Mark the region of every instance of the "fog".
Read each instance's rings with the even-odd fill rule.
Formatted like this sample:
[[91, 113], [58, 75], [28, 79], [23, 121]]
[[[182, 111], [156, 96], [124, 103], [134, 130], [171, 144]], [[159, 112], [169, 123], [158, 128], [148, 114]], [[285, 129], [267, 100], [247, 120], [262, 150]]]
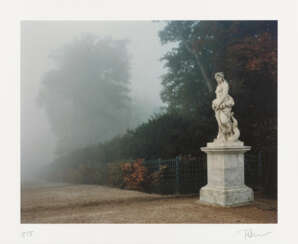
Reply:
[[[21, 23], [21, 160], [22, 180], [26, 180], [34, 178], [37, 174], [40, 168], [52, 162], [57, 152], [58, 138], [53, 127], [47, 110], [38, 103], [38, 99], [42, 89], [42, 82], [45, 76], [51, 69], [55, 69], [55, 63], [49, 57], [52, 53], [79, 38], [83, 35], [87, 33], [94, 35], [100, 38], [105, 38], [115, 40], [128, 40], [127, 49], [130, 57], [129, 94], [131, 101], [134, 105], [130, 114], [128, 113], [126, 120], [122, 127], [116, 128], [111, 127], [108, 129], [111, 133], [102, 137], [98, 136], [90, 139], [90, 132], [82, 132], [76, 135], [78, 140], [71, 137], [73, 143], [67, 141], [70, 150], [74, 147], [106, 140], [118, 133], [123, 133], [128, 128], [132, 128], [145, 121], [154, 113], [160, 111], [160, 107], [163, 106], [159, 96], [161, 89], [161, 76], [165, 71], [160, 58], [169, 50], [170, 46], [161, 46], [158, 36], [158, 32], [165, 24], [161, 22], [139, 21], [26, 21]], [[60, 123], [63, 123], [63, 113], [62, 109], [59, 117]], [[74, 143], [79, 140], [85, 136], [78, 144]], [[93, 121], [100, 121], [100, 117]]]

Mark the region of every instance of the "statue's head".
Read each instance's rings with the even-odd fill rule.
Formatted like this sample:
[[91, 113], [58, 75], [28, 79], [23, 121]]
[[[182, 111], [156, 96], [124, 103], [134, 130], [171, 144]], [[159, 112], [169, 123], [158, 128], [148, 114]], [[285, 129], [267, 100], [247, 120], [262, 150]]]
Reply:
[[215, 79], [219, 82], [224, 81], [224, 73], [222, 72], [218, 72], [216, 73], [215, 74]]

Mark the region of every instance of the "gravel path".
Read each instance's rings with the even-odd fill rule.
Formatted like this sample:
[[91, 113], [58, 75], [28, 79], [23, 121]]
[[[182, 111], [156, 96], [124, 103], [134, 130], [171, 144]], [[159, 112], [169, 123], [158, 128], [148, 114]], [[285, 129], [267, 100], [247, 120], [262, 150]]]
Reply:
[[206, 206], [198, 203], [198, 196], [163, 196], [155, 194], [150, 194], [134, 191], [123, 190], [101, 186], [93, 185], [64, 185], [66, 184], [55, 185], [51, 184], [46, 186], [38, 187], [22, 187], [21, 196], [21, 222], [24, 223], [277, 223], [277, 204], [276, 200], [264, 199], [256, 196], [256, 200], [252, 205], [232, 208], [226, 208]]

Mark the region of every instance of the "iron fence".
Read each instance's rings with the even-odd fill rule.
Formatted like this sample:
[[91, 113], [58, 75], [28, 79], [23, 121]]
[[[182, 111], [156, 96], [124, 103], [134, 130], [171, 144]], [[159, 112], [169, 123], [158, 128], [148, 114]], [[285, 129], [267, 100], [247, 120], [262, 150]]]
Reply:
[[169, 159], [163, 160], [159, 159], [155, 160], [145, 161], [143, 163], [148, 170], [150, 174], [157, 173], [159, 172], [159, 182], [152, 187], [152, 191], [157, 193], [166, 194], [185, 194], [198, 193], [198, 189], [207, 184], [207, 164], [206, 157], [203, 153], [201, 156], [188, 158], [184, 157], [177, 157], [173, 159]]
[[[160, 176], [158, 184], [153, 185], [150, 191], [162, 194], [198, 194], [201, 187], [207, 184], [207, 159], [206, 154], [202, 154], [195, 157], [178, 157], [171, 159], [167, 159], [165, 160], [161, 159], [144, 161], [143, 164], [151, 174], [155, 172]], [[274, 153], [258, 152], [249, 152], [245, 154], [245, 184], [250, 187], [255, 191], [262, 191], [271, 195], [276, 195], [277, 191], [277, 161], [275, 156], [274, 158]]]

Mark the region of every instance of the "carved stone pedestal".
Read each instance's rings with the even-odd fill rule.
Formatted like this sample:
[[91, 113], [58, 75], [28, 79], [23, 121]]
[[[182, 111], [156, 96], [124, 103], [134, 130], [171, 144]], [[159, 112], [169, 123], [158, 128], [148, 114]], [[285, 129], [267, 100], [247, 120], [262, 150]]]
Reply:
[[208, 184], [200, 189], [200, 203], [223, 206], [227, 207], [232, 206], [245, 205], [251, 203], [254, 199], [253, 190], [245, 185], [244, 180], [244, 153], [250, 150], [250, 146], [244, 146], [243, 142], [237, 141], [239, 142], [227, 143], [208, 143], [206, 147], [201, 148], [201, 150], [207, 153]]

